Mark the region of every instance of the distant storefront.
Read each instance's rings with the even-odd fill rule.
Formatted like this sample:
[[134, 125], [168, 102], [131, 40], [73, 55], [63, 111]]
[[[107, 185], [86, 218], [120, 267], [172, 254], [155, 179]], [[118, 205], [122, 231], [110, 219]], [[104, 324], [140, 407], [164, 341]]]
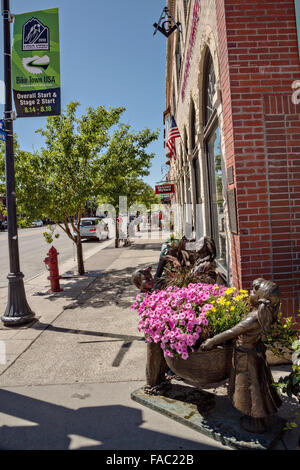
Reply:
[[167, 140], [172, 115], [174, 117], [181, 137], [176, 140], [176, 158], [171, 158], [166, 144], [166, 160], [170, 165], [169, 180], [175, 184], [174, 200], [181, 208], [183, 223], [187, 218], [198, 235], [211, 235], [217, 244], [218, 267], [226, 282], [239, 288], [249, 288], [253, 279], [260, 276], [276, 281], [281, 288], [284, 311], [290, 315], [298, 315], [300, 292], [300, 103], [297, 79], [300, 87], [300, 71], [296, 14], [300, 15], [298, 0], [244, 0], [167, 0], [167, 6], [176, 22], [181, 22], [181, 33], [177, 30], [167, 38], [165, 135]]

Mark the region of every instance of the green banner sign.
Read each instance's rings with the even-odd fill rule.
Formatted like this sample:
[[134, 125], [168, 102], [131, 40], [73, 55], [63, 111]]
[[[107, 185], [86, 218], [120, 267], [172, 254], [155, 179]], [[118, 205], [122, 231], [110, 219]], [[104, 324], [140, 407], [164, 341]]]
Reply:
[[60, 75], [59, 27], [58, 8], [44, 10], [15, 15], [14, 22], [12, 56], [12, 71], [13, 91], [17, 117], [26, 117], [59, 115], [61, 110]]

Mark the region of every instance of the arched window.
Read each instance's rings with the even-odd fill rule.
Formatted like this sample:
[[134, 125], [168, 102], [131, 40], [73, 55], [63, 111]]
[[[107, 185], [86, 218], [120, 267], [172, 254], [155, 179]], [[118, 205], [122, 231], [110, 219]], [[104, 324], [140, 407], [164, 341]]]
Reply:
[[214, 239], [217, 251], [217, 263], [226, 276], [227, 261], [226, 260], [226, 239], [224, 213], [224, 204], [225, 204], [223, 187], [224, 175], [222, 164], [220, 132], [217, 113], [213, 106], [213, 99], [215, 91], [215, 76], [212, 57], [209, 51], [207, 51], [205, 61], [203, 89], [203, 128], [204, 142], [205, 160], [207, 172], [207, 185], [206, 190], [208, 203], [207, 204], [210, 236]]
[[192, 100], [191, 107], [191, 113], [190, 126], [191, 144], [191, 150], [193, 154], [196, 144], [196, 138], [197, 130], [195, 106]]
[[184, 6], [185, 16], [187, 13], [189, 0], [184, 0]]
[[173, 102], [173, 115], [175, 115], [176, 111], [176, 101], [175, 88], [173, 83], [173, 94], [172, 98]]
[[203, 98], [203, 121], [205, 127], [207, 125], [214, 111], [213, 106], [213, 99], [215, 88], [215, 76], [212, 58], [210, 52], [207, 52], [206, 59], [206, 64], [205, 68], [206, 70], [204, 84], [203, 93], [204, 91]]
[[185, 161], [187, 160], [188, 150], [188, 144], [186, 128], [184, 126], [183, 137], [183, 142], [184, 146], [183, 151], [183, 160]]
[[177, 38], [175, 55], [176, 59], [176, 63], [177, 81], [178, 86], [179, 84], [180, 76], [182, 61], [182, 54], [181, 39], [181, 35], [180, 31], [177, 31]]
[[192, 169], [194, 181], [195, 189], [195, 200], [196, 204], [200, 204], [200, 171], [198, 155], [197, 138], [196, 139], [197, 133], [197, 126], [196, 113], [195, 108], [193, 100], [191, 103], [190, 126], [191, 143], [192, 159]]

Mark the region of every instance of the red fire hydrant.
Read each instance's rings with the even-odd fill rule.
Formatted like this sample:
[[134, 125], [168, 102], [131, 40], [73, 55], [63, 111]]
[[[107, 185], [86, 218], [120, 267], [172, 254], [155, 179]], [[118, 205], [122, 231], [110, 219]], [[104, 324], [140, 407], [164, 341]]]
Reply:
[[44, 263], [45, 263], [48, 270], [49, 270], [50, 274], [51, 275], [46, 278], [51, 281], [50, 282], [51, 288], [48, 292], [58, 292], [63, 290], [64, 289], [60, 288], [59, 279], [61, 279], [61, 276], [59, 275], [58, 264], [58, 253], [54, 246], [52, 246], [47, 254], [48, 256], [44, 259]]

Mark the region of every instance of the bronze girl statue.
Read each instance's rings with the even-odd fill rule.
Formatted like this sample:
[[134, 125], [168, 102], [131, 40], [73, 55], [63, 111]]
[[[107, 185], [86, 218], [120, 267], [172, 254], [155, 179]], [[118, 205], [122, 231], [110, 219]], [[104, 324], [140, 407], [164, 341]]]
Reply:
[[250, 303], [253, 309], [243, 320], [232, 328], [214, 336], [201, 344], [201, 349], [208, 350], [229, 340], [235, 339], [233, 362], [229, 380], [229, 388], [228, 393], [234, 407], [245, 414], [241, 418], [241, 424], [243, 428], [250, 432], [262, 433], [266, 431], [266, 418], [276, 413], [282, 401], [272, 385], [274, 381], [269, 367], [266, 360], [266, 348], [262, 341], [262, 337], [270, 332], [271, 325], [276, 321], [280, 304], [280, 294], [278, 286], [272, 282], [259, 278], [254, 281], [250, 295]]

